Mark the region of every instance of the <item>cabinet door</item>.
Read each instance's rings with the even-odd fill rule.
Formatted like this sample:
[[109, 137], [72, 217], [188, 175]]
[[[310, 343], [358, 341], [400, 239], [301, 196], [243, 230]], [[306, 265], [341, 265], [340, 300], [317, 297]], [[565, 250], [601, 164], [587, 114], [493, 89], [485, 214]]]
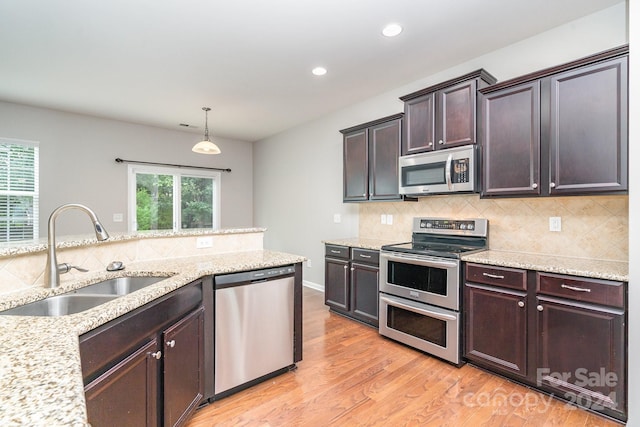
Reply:
[[435, 103], [436, 93], [432, 93], [410, 100], [404, 102], [404, 115], [405, 124], [404, 137], [402, 140], [402, 155], [414, 154], [435, 149]]
[[627, 191], [627, 149], [628, 145], [627, 108], [627, 58], [625, 57], [559, 74], [550, 78], [550, 172], [549, 193], [553, 194], [597, 192], [602, 191]]
[[378, 327], [378, 310], [379, 306], [378, 293], [379, 268], [372, 266], [362, 264], [352, 263], [351, 272], [351, 309], [354, 317]]
[[611, 414], [626, 412], [625, 389], [625, 380], [624, 311], [559, 299], [539, 296], [537, 310], [537, 341], [538, 367], [536, 375], [537, 385], [550, 389], [557, 395], [587, 408]]
[[437, 144], [436, 149], [447, 148], [463, 145], [472, 144], [476, 142], [476, 89], [477, 85], [475, 80], [471, 80], [466, 82], [458, 84], [442, 90], [438, 92], [438, 111], [436, 129], [436, 136]]
[[369, 178], [370, 200], [379, 200], [400, 199], [399, 190], [399, 179], [398, 175], [399, 165], [398, 160], [399, 156], [402, 125], [402, 119], [392, 121], [369, 128]]
[[368, 199], [369, 188], [368, 187], [368, 149], [367, 132], [366, 129], [345, 135], [343, 141], [343, 169], [344, 201], [363, 201]]
[[483, 177], [482, 196], [503, 195], [536, 195], [540, 193], [540, 82], [536, 81], [484, 95], [481, 102], [481, 134]]
[[162, 334], [164, 350], [164, 375], [163, 379], [164, 399], [164, 426], [174, 426], [182, 424], [197, 407], [203, 397], [204, 385], [204, 348], [203, 343], [204, 335], [203, 328], [204, 322], [203, 307], [173, 325]]
[[349, 262], [330, 258], [325, 258], [325, 303], [333, 309], [344, 312], [349, 312], [349, 273], [348, 266]]
[[465, 288], [465, 327], [466, 331], [465, 348], [465, 356], [478, 364], [523, 377], [527, 377], [527, 324], [526, 293], [466, 283]]
[[154, 339], [133, 353], [121, 362], [90, 383], [85, 388], [85, 395], [88, 420], [93, 427], [108, 426], [157, 426], [159, 405], [158, 398], [158, 377], [160, 361], [154, 356], [160, 356], [158, 342]]

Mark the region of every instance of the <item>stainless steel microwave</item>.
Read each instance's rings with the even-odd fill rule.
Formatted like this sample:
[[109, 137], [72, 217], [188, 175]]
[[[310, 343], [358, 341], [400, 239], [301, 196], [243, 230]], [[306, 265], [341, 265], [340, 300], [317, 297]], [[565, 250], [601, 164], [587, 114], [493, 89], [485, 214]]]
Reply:
[[399, 191], [401, 195], [419, 196], [430, 194], [439, 194], [455, 192], [477, 192], [476, 159], [476, 145], [467, 145], [465, 146], [399, 157]]

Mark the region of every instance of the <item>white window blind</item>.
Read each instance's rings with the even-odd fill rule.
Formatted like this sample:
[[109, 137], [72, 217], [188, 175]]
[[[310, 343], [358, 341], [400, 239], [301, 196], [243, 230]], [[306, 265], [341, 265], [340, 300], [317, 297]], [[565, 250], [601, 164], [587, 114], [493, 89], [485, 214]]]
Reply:
[[0, 242], [5, 242], [34, 239], [39, 237], [38, 223], [39, 203], [39, 148], [37, 142], [15, 140], [11, 139], [0, 138]]

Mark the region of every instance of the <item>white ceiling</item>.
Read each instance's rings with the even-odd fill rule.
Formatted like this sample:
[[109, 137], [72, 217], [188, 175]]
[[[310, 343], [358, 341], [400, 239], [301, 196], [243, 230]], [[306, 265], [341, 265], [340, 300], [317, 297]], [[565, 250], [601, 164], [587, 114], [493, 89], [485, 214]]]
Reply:
[[[0, 100], [39, 106], [179, 130], [179, 122], [196, 126], [201, 133], [204, 123], [203, 106], [210, 106], [209, 125], [212, 135], [248, 141], [259, 140], [367, 98], [398, 87], [551, 28], [618, 3], [622, 0], [207, 0], [0, 0]], [[392, 39], [381, 36], [381, 28], [391, 21], [404, 26], [404, 32]], [[310, 70], [320, 64], [330, 71], [323, 77], [312, 76]]]

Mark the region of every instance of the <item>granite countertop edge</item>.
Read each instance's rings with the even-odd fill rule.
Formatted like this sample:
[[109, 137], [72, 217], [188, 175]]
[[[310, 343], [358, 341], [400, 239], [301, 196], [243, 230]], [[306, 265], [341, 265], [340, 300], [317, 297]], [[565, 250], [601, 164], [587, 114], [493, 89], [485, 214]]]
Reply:
[[[116, 242], [121, 242], [133, 240], [173, 237], [207, 236], [212, 235], [260, 233], [266, 232], [266, 228], [254, 227], [249, 228], [205, 229], [197, 229], [177, 231], [171, 231], [173, 230], [126, 233], [111, 233], [107, 241], [97, 241], [94, 235], [64, 236], [57, 237], [55, 246], [58, 248], [74, 248], [95, 245], [107, 245]], [[0, 258], [21, 255], [32, 254], [46, 251], [48, 246], [46, 237], [29, 241], [23, 241], [11, 243], [0, 243]]]
[[[511, 251], [488, 250], [462, 256], [460, 260], [483, 264], [540, 271], [561, 274], [608, 280], [628, 282], [628, 262], [611, 260], [599, 260], [587, 258], [568, 257]], [[380, 250], [383, 245], [400, 243], [402, 242], [354, 237], [348, 238], [338, 238], [322, 240], [322, 243], [327, 244], [375, 250]]]
[[84, 333], [194, 281], [199, 277], [287, 265], [305, 261], [306, 257], [268, 250], [256, 250], [215, 255], [187, 257], [167, 260], [147, 261], [129, 264], [126, 270], [114, 273], [104, 272], [90, 274], [81, 281], [65, 284], [55, 290], [40, 288], [0, 296], [0, 311], [5, 309], [76, 289], [98, 281], [126, 275], [147, 276], [168, 276], [153, 285], [80, 313], [57, 317], [13, 316], [0, 316], [0, 327], [4, 337], [0, 344], [0, 425], [13, 425], [49, 426], [53, 425], [88, 426], [87, 420], [79, 350], [79, 336]]
[[462, 261], [491, 265], [553, 273], [624, 282], [628, 282], [628, 262], [609, 260], [602, 260], [556, 256], [540, 254], [492, 250], [488, 250], [472, 254], [461, 256]]

